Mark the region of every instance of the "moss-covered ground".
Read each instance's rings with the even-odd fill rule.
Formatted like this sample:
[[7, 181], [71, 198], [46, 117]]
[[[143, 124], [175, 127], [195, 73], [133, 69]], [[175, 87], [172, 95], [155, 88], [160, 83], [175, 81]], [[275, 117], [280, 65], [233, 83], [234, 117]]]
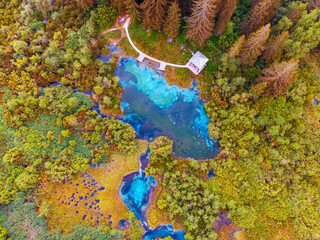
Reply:
[[130, 212], [121, 200], [118, 194], [118, 190], [124, 176], [139, 169], [139, 155], [147, 150], [147, 143], [143, 141], [139, 141], [137, 150], [132, 155], [127, 155], [119, 153], [113, 153], [107, 163], [95, 168], [91, 167], [84, 173], [77, 174], [75, 178], [62, 183], [56, 183], [49, 180], [43, 182], [39, 194], [42, 200], [40, 208], [45, 209], [46, 205], [52, 205], [52, 211], [45, 214], [49, 221], [49, 226], [51, 230], [62, 229], [64, 233], [68, 233], [72, 231], [75, 225], [83, 223], [88, 223], [93, 226], [103, 223], [109, 224], [113, 227], [117, 227], [119, 220], [127, 217]]

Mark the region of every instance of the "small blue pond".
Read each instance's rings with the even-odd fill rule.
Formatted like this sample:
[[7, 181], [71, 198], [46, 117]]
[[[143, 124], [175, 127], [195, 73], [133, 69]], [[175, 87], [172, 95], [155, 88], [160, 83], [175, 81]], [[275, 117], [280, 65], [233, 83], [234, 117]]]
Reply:
[[210, 138], [208, 134], [208, 123], [209, 121], [204, 109], [204, 104], [194, 83], [192, 87], [188, 88], [180, 88], [175, 85], [169, 86], [163, 75], [152, 68], [139, 63], [132, 57], [127, 59], [121, 59], [119, 65], [116, 69], [115, 76], [119, 76], [119, 83], [124, 88], [121, 99], [121, 104], [124, 114], [121, 120], [131, 125], [137, 133], [138, 138], [150, 140], [158, 136], [166, 136], [173, 140], [173, 152], [177, 156], [199, 160], [210, 159], [217, 156], [219, 149], [217, 141]]
[[118, 224], [118, 228], [121, 229], [128, 229], [130, 226], [129, 222], [127, 222], [129, 221], [125, 219], [121, 219]]
[[313, 101], [313, 105], [318, 105], [319, 103], [319, 101], [318, 100], [314, 98]]
[[142, 172], [135, 172], [128, 175], [123, 178], [122, 183], [118, 191], [119, 195], [121, 199], [125, 204], [129, 210], [133, 212], [138, 220], [142, 222], [142, 226], [146, 229], [148, 229], [148, 226], [145, 215], [147, 209], [152, 200], [152, 196], [154, 189], [157, 184], [157, 182], [155, 178], [151, 176], [147, 176]]
[[150, 240], [155, 239], [159, 237], [164, 238], [169, 236], [177, 240], [184, 240], [184, 230], [174, 230], [173, 226], [171, 225], [161, 225], [152, 230], [148, 230], [143, 236], [142, 239], [145, 240]]
[[208, 179], [209, 178], [211, 178], [215, 176], [217, 175], [215, 174], [213, 169], [210, 169], [207, 174]]

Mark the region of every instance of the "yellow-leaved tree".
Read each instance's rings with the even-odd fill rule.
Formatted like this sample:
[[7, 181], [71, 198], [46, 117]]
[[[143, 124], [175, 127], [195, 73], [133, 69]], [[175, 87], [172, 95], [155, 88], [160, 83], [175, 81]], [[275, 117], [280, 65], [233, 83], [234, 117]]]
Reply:
[[256, 62], [258, 58], [262, 53], [262, 52], [265, 48], [265, 44], [270, 34], [270, 24], [267, 24], [259, 29], [255, 32], [249, 35], [248, 39], [247, 39], [242, 48], [240, 55], [241, 63], [245, 66], [251, 66]]

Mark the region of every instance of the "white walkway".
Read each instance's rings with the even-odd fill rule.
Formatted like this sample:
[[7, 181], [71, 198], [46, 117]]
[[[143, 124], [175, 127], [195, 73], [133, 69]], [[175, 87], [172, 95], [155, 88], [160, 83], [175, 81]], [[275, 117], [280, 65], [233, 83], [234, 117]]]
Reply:
[[[127, 37], [131, 45], [134, 49], [135, 51], [139, 53], [137, 60], [141, 62], [146, 58], [147, 59], [149, 59], [160, 64], [159, 70], [164, 71], [165, 71], [166, 66], [170, 66], [180, 68], [188, 68], [187, 65], [188, 64], [184, 65], [174, 64], [162, 61], [149, 56], [138, 49], [133, 43], [129, 33], [128, 29], [130, 22], [130, 18], [128, 18], [123, 26], [125, 29]], [[120, 29], [121, 28], [117, 28], [113, 29], [111, 29], [107, 32], [111, 31]]]

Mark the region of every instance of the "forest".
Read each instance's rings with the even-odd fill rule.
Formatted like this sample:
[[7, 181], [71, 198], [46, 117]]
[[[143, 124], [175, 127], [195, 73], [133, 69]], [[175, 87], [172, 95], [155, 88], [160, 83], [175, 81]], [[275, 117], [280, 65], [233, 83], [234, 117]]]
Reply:
[[[186, 240], [234, 239], [238, 240], [303, 239], [320, 239], [320, 104], [320, 0], [63, 0], [0, 0], [0, 239], [75, 239], [143, 239], [143, 232], [139, 222], [129, 213], [130, 230], [124, 230], [106, 220], [96, 224], [89, 221], [68, 226], [56, 217], [59, 205], [50, 194], [56, 186], [74, 181], [97, 164], [108, 171], [99, 174], [120, 174], [120, 169], [110, 170], [122, 155], [126, 160], [135, 157], [145, 147], [132, 126], [118, 119], [123, 113], [121, 102], [122, 87], [114, 74], [121, 58], [137, 56], [121, 32], [105, 32], [118, 24], [117, 18], [126, 15], [131, 18], [130, 29], [134, 43], [147, 53], [163, 61], [185, 64], [193, 52], [201, 51], [209, 60], [203, 71], [197, 76], [185, 69], [167, 68], [164, 74], [169, 84], [176, 84], [180, 87], [189, 87], [193, 79], [197, 84], [209, 120], [208, 133], [212, 139], [218, 140], [220, 152], [216, 158], [199, 161], [176, 157], [173, 152], [173, 141], [163, 135], [148, 142], [150, 153], [146, 173], [157, 180], [159, 189], [148, 214], [150, 224], [163, 220], [184, 230]], [[225, 227], [219, 231], [213, 227], [221, 212], [227, 213], [236, 231]], [[124, 56], [113, 55], [109, 62], [100, 61], [98, 56], [111, 54], [108, 47], [116, 38]], [[212, 169], [215, 176], [211, 178], [205, 176]], [[48, 186], [49, 195], [44, 195], [44, 189]]]

